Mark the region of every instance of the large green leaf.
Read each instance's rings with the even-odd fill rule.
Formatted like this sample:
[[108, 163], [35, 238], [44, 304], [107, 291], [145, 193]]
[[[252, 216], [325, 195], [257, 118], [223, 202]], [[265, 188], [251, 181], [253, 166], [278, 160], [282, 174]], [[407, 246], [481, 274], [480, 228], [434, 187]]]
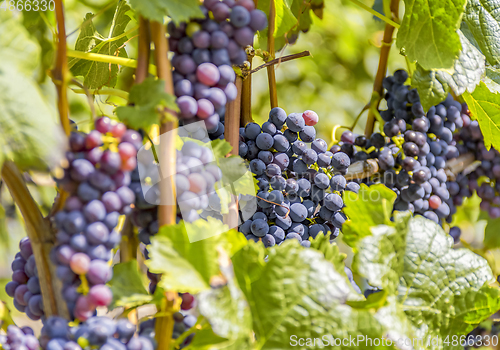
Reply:
[[57, 125], [55, 112], [47, 103], [38, 86], [32, 78], [28, 77], [13, 64], [8, 61], [2, 61], [0, 68], [0, 135], [0, 166], [4, 160], [12, 160], [23, 169], [36, 168], [43, 170], [58, 165], [64, 155], [64, 135], [61, 128]]
[[210, 323], [212, 331], [219, 337], [226, 339], [224, 343], [224, 348], [233, 347], [243, 349], [250, 348], [249, 344], [252, 338], [252, 319], [249, 305], [235, 278], [232, 264], [225, 251], [219, 249], [219, 266], [222, 277], [225, 281], [224, 286], [212, 286], [211, 290], [205, 291], [200, 293], [197, 298], [199, 311]]
[[403, 304], [405, 312], [416, 327], [427, 325], [429, 332], [442, 336], [467, 334], [476, 325], [500, 309], [499, 289], [487, 285], [495, 280], [492, 272], [486, 260], [466, 249], [452, 250], [453, 239], [443, 231], [442, 227], [431, 221], [419, 216], [410, 221], [407, 237], [406, 252], [404, 259], [404, 271], [400, 280], [398, 300]]
[[31, 39], [28, 31], [23, 26], [18, 17], [14, 17], [11, 11], [0, 11], [0, 48], [2, 59], [2, 63], [6, 61], [10, 62], [16, 66], [20, 71], [28, 75], [32, 75], [39, 64], [41, 50], [38, 44]]
[[113, 301], [111, 307], [121, 307], [130, 308], [149, 303], [153, 300], [153, 296], [149, 294], [144, 286], [144, 282], [142, 278], [142, 274], [139, 272], [136, 259], [131, 261], [114, 265], [113, 270], [113, 277], [108, 283], [113, 293]]
[[399, 48], [404, 49], [407, 56], [411, 61], [417, 61], [423, 68], [428, 70], [438, 68], [447, 69], [451, 68], [459, 54], [461, 47], [460, 38], [456, 31], [459, 29], [463, 12], [465, 8], [466, 0], [434, 0], [430, 1], [420, 0], [405, 0], [405, 13], [397, 37], [397, 44]]
[[130, 3], [133, 8], [139, 13], [146, 18], [163, 23], [164, 17], [168, 15], [175, 23], [179, 23], [185, 21], [196, 18], [203, 18], [204, 16], [199, 7], [200, 4], [198, 0], [150, 0], [146, 1], [142, 0], [131, 0]]
[[499, 84], [500, 84], [500, 68], [497, 64], [496, 66], [487, 66], [486, 69], [486, 76], [496, 83]]
[[[293, 1], [281, 0], [275, 0], [276, 11], [276, 15], [274, 36], [277, 37], [282, 36], [286, 33], [291, 30], [293, 26], [297, 24], [297, 20], [292, 12], [291, 7]], [[257, 8], [261, 10], [267, 14], [269, 19], [270, 0], [263, 0], [258, 2]], [[261, 34], [267, 36], [267, 28]]]
[[500, 2], [497, 0], [490, 1], [468, 0], [464, 15], [464, 20], [475, 39], [482, 52], [486, 57], [487, 61], [492, 65], [500, 64]]
[[[14, 17], [10, 11], [0, 11], [0, 49], [2, 60], [2, 64], [0, 68], [0, 135], [0, 167], [4, 160], [9, 159], [14, 161], [23, 168], [35, 167], [41, 169], [46, 169], [47, 165], [52, 166], [57, 165], [63, 156], [64, 145], [63, 144], [64, 136], [55, 122], [57, 118], [55, 112], [48, 104], [35, 81], [31, 78], [39, 64], [40, 49], [37, 43], [30, 39], [29, 34], [23, 26], [19, 17]], [[40, 137], [41, 133], [45, 137]]]
[[457, 96], [462, 95], [465, 91], [472, 92], [479, 83], [485, 71], [485, 64], [484, 57], [479, 50], [474, 47], [462, 33], [458, 31], [462, 45], [462, 49], [457, 60], [455, 61], [452, 74], [445, 70], [425, 70], [421, 65], [417, 63], [417, 67], [412, 77], [412, 85], [417, 88], [423, 106], [426, 110], [432, 106], [442, 102], [447, 96], [451, 89]]
[[484, 235], [484, 241], [483, 243], [485, 247], [489, 249], [500, 248], [500, 236], [499, 232], [500, 228], [500, 218], [496, 218], [496, 219], [489, 218], [488, 214], [487, 224], [485, 228]]
[[[85, 16], [83, 24], [81, 28], [80, 33], [75, 45], [75, 50], [113, 56], [124, 57], [128, 57], [125, 49], [123, 45], [128, 40], [126, 36], [121, 36], [125, 31], [127, 25], [131, 19], [129, 16], [130, 7], [125, 0], [120, 0], [117, 6], [110, 30], [108, 38], [105, 38], [97, 32], [92, 20], [93, 14], [89, 13]], [[67, 62], [73, 75], [84, 77], [84, 83], [88, 88], [95, 89], [105, 86], [115, 87], [118, 73], [118, 65], [101, 62], [92, 61], [76, 58], [74, 58]]]
[[[232, 255], [246, 245], [247, 241], [242, 234], [234, 230], [228, 230], [227, 226], [223, 228], [216, 228], [220, 221], [209, 217], [207, 221], [201, 219], [192, 223], [182, 222], [176, 225], [162, 226], [158, 234], [151, 239], [150, 258], [146, 263], [152, 272], [163, 274], [160, 284], [165, 290], [173, 289], [182, 292], [198, 292], [209, 288], [211, 278], [219, 274], [217, 247], [222, 248]], [[210, 236], [214, 232], [220, 233]], [[192, 236], [199, 235], [199, 237]]]
[[361, 335], [374, 337], [381, 336], [381, 326], [368, 311], [353, 309], [343, 304], [348, 298], [350, 291], [350, 285], [331, 263], [325, 260], [322, 254], [312, 249], [302, 248], [298, 242], [291, 240], [276, 248], [270, 249], [266, 264], [257, 244], [249, 244], [233, 257], [236, 275], [250, 305], [256, 337], [261, 349], [294, 349], [294, 335], [299, 338], [320, 338], [326, 335], [332, 335], [337, 338]]
[[395, 219], [397, 223], [396, 226], [381, 225], [370, 228], [372, 235], [364, 238], [360, 241], [357, 247], [358, 251], [354, 258], [353, 265], [354, 270], [367, 279], [368, 284], [383, 290], [389, 294], [394, 293], [397, 289], [399, 283], [399, 279], [403, 272], [404, 264], [403, 264], [405, 253], [407, 227], [410, 215], [397, 215]]
[[116, 113], [119, 119], [132, 128], [136, 129], [141, 128], [145, 130], [149, 130], [150, 126], [159, 122], [159, 108], [166, 107], [172, 110], [178, 111], [178, 107], [175, 101], [175, 97], [165, 92], [165, 81], [152, 78], [147, 78], [142, 83], [134, 85], [130, 90], [129, 101], [134, 105], [128, 106], [121, 106], [116, 109]]
[[358, 195], [348, 191], [344, 193], [344, 201], [345, 205], [344, 212], [349, 219], [343, 226], [344, 241], [352, 247], [355, 247], [357, 241], [362, 238], [371, 235], [371, 228], [378, 225], [387, 224], [391, 225], [390, 218], [394, 202], [397, 196], [397, 194], [382, 184], [374, 185], [369, 187], [362, 183]]
[[462, 95], [467, 104], [473, 118], [478, 120], [480, 128], [484, 137], [484, 142], [487, 149], [491, 149], [492, 144], [496, 149], [500, 149], [500, 94], [491, 92], [482, 81], [472, 94], [467, 92]]

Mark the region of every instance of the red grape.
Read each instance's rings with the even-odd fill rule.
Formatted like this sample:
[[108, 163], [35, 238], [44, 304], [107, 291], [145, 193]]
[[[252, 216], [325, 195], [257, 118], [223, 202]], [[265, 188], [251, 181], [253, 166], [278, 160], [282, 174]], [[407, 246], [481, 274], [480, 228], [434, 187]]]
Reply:
[[220, 73], [218, 69], [214, 64], [210, 63], [204, 63], [199, 66], [198, 67], [196, 71], [196, 76], [200, 82], [204, 84], [209, 86], [213, 86], [217, 84], [220, 78]]
[[111, 129], [111, 133], [114, 137], [119, 138], [120, 138], [124, 135], [127, 130], [127, 127], [122, 123], [118, 123], [114, 125], [113, 125]]
[[436, 195], [432, 195], [429, 199], [429, 207], [435, 210], [436, 209], [442, 204], [442, 202], [441, 198]]
[[85, 140], [85, 145], [88, 150], [90, 150], [101, 145], [102, 145], [102, 135], [99, 131], [95, 130], [92, 130], [87, 136]]
[[97, 285], [92, 287], [89, 291], [88, 296], [89, 300], [93, 305], [100, 306], [106, 306], [110, 304], [112, 300], [112, 293], [110, 289], [105, 285]]
[[70, 263], [70, 267], [72, 271], [76, 274], [81, 275], [87, 273], [90, 263], [90, 259], [88, 255], [84, 253], [75, 253], [71, 258]]
[[311, 110], [306, 110], [302, 115], [305, 121], [305, 124], [309, 126], [313, 126], [316, 125], [319, 119], [317, 113]]
[[112, 128], [111, 120], [109, 117], [103, 116], [95, 121], [95, 129], [100, 132], [104, 134], [109, 133]]
[[121, 142], [118, 146], [119, 153], [122, 160], [123, 161], [125, 161], [132, 157], [136, 157], [137, 152], [136, 148], [130, 143], [126, 142]]

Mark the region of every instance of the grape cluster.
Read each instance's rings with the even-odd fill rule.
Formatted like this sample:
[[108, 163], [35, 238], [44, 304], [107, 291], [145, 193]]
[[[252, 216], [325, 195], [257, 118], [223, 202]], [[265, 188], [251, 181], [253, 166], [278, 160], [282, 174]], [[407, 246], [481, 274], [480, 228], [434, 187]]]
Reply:
[[0, 347], [5, 350], [36, 350], [40, 349], [40, 345], [38, 339], [34, 335], [34, 331], [29, 327], [24, 327], [20, 328], [14, 325], [9, 325], [7, 329], [6, 335], [0, 335]]
[[224, 123], [225, 105], [236, 98], [235, 74], [231, 65], [241, 65], [248, 59], [244, 48], [253, 44], [254, 33], [267, 27], [267, 17], [262, 11], [256, 10], [253, 0], [223, 0], [210, 0], [204, 2], [201, 8], [205, 15], [204, 19], [195, 19], [188, 23], [182, 23], [177, 26], [171, 21], [168, 26], [170, 49], [175, 53], [172, 59], [175, 94], [180, 111], [179, 115], [181, 122], [186, 123], [197, 120], [204, 120], [210, 133], [211, 139], [222, 138], [224, 133]]
[[461, 129], [464, 125], [462, 106], [449, 95], [446, 100], [424, 112], [417, 90], [405, 85], [408, 75], [405, 70], [398, 70], [391, 76], [384, 78], [383, 85], [386, 90], [385, 99], [388, 109], [380, 111], [380, 115], [385, 122], [383, 126], [383, 133], [375, 133], [369, 138], [356, 135], [349, 131], [344, 132], [339, 143], [332, 147], [348, 154], [353, 162], [376, 158], [382, 173], [371, 178], [360, 180], [368, 184], [382, 182], [397, 193], [398, 197], [394, 206], [395, 210], [408, 210], [439, 223], [444, 219], [449, 223], [456, 210], [449, 188], [448, 175], [445, 169], [447, 161], [458, 157], [460, 153], [453, 133]]
[[105, 317], [100, 317], [94, 316], [89, 318], [84, 322], [74, 327], [70, 327], [65, 319], [58, 317], [51, 317], [45, 322], [41, 332], [40, 342], [44, 350], [68, 350], [101, 349], [106, 350], [110, 349], [131, 350], [154, 350], [156, 346], [155, 340], [136, 334], [136, 326], [131, 323], [126, 319], [121, 319], [115, 320]]
[[259, 189], [256, 200], [247, 202], [242, 209], [242, 218], [246, 221], [238, 228], [249, 239], [256, 241], [260, 240], [268, 247], [281, 243], [286, 239], [298, 239], [304, 247], [310, 246], [309, 237], [315, 237], [320, 232], [331, 233], [331, 237], [336, 237], [346, 218], [342, 211], [344, 204], [342, 197], [345, 191], [359, 192], [359, 184], [346, 181], [345, 175], [350, 164], [350, 157], [345, 153], [340, 151], [335, 153], [328, 151], [326, 141], [316, 137], [315, 125], [318, 121], [318, 115], [313, 111], [287, 114], [283, 109], [276, 107], [270, 111], [269, 120], [261, 126], [252, 122], [240, 129], [239, 155], [250, 162], [250, 169], [257, 178]]
[[448, 181], [449, 189], [455, 205], [458, 206], [462, 204], [463, 198], [471, 196], [475, 190], [478, 196], [482, 199], [480, 206], [482, 210], [486, 211], [492, 219], [500, 218], [500, 180], [500, 153], [493, 148], [487, 150], [484, 143], [484, 139], [482, 133], [476, 120], [471, 121], [468, 115], [467, 105], [463, 105], [463, 112], [464, 126], [455, 137], [460, 154], [472, 154], [474, 157], [474, 169], [462, 174], [458, 174], [454, 181]]
[[11, 267], [13, 272], [12, 277], [12, 281], [8, 282], [5, 287], [6, 292], [10, 297], [14, 298], [14, 305], [19, 312], [24, 312], [31, 320], [38, 320], [44, 315], [42, 298], [36, 263], [32, 248], [31, 243], [26, 236], [19, 243], [20, 252], [17, 253]]
[[[95, 129], [88, 134], [72, 133], [69, 138], [70, 150], [67, 154], [69, 165], [65, 170], [64, 177], [58, 182], [70, 195], [66, 201], [63, 210], [54, 215], [54, 222], [57, 229], [57, 244], [52, 253], [51, 258], [57, 266], [57, 277], [63, 281], [63, 296], [67, 302], [72, 318], [85, 320], [92, 316], [97, 306], [106, 306], [112, 301], [112, 293], [105, 283], [109, 281], [112, 275], [112, 270], [109, 262], [112, 257], [112, 250], [119, 242], [121, 238], [120, 234], [114, 230], [118, 223], [119, 216], [130, 212], [135, 199], [134, 193], [128, 186], [130, 182], [130, 173], [136, 166], [136, 152], [142, 145], [142, 139], [136, 131], [128, 130], [122, 123], [113, 123], [107, 116], [95, 120]], [[87, 283], [82, 284], [83, 277]]]

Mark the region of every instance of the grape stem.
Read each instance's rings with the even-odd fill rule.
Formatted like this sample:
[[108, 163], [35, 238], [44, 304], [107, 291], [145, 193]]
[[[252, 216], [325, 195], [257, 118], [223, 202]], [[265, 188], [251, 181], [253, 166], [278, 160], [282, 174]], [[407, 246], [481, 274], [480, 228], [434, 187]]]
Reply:
[[[70, 136], [71, 130], [69, 119], [69, 107], [67, 95], [68, 79], [69, 79], [66, 49], [66, 38], [64, 14], [63, 0], [55, 0], [55, 8], [57, 24], [57, 50], [55, 67], [52, 72], [52, 79], [56, 87], [58, 99], [57, 104], [61, 125], [66, 135]], [[51, 216], [63, 208], [66, 199], [69, 195], [60, 188], [51, 210]]]
[[[137, 60], [119, 57], [94, 53], [73, 50], [67, 49], [67, 56], [70, 57], [78, 58], [92, 61], [101, 62], [120, 65], [132, 68], [137, 68], [137, 64], [138, 64]], [[149, 66], [149, 70], [152, 74], [157, 75], [157, 67], [151, 64]]]
[[[347, 173], [344, 177], [348, 180], [360, 180], [368, 178], [378, 173], [380, 169], [378, 163], [378, 159], [369, 159], [364, 161], [359, 161], [351, 164], [348, 169]], [[475, 165], [475, 157], [471, 152], [458, 156], [458, 158], [452, 159], [446, 162], [445, 169], [449, 181], [454, 181], [457, 174], [464, 172], [470, 172], [474, 170]]]
[[149, 71], [150, 47], [151, 38], [150, 36], [149, 21], [140, 15], [139, 24], [139, 28], [138, 51], [137, 66], [135, 74], [135, 84], [140, 84], [147, 78]]
[[287, 212], [284, 217], [287, 218], [290, 212], [290, 208], [284, 205], [278, 204], [274, 202], [272, 202], [268, 200], [256, 195], [255, 197], [266, 202], [277, 206], [286, 208], [287, 210]]
[[69, 109], [67, 97], [68, 69], [66, 50], [66, 37], [64, 15], [64, 10], [62, 0], [55, 0], [55, 8], [57, 23], [57, 39], [58, 37], [57, 48], [56, 63], [52, 73], [53, 81], [56, 86], [58, 97], [58, 108], [61, 124], [65, 133], [69, 136], [71, 129], [69, 119]]
[[[150, 31], [150, 25], [148, 20], [141, 16], [139, 17], [139, 29], [138, 50], [137, 67], [135, 73], [135, 84], [140, 84], [146, 79], [149, 73], [150, 47], [151, 40]], [[130, 215], [127, 215], [121, 232], [122, 238], [120, 245], [120, 261], [125, 262], [133, 260], [137, 258], [137, 250], [139, 243], [135, 233]], [[151, 143], [152, 150], [154, 154], [156, 163], [158, 159], [154, 144], [147, 133], [145, 134]]]
[[[389, 55], [390, 49], [392, 45], [394, 29], [393, 25], [386, 23], [384, 31], [383, 39], [380, 51], [380, 55], [378, 67], [374, 83], [373, 92], [378, 94], [378, 98], [372, 105], [372, 107], [369, 111], [367, 122], [365, 128], [365, 136], [370, 137], [373, 133], [376, 117], [373, 112], [373, 108], [378, 109], [381, 97], [383, 96], [383, 86], [382, 84], [386, 74]], [[399, 0], [391, 0], [390, 8], [393, 19], [398, 20]]]
[[[275, 0], [270, 0], [269, 18], [268, 33], [268, 47], [269, 57], [274, 60], [275, 54], [275, 41], [274, 34], [275, 30], [276, 14], [276, 7]], [[268, 82], [269, 86], [270, 98], [270, 102], [271, 108], [279, 107], [278, 106], [277, 89], [276, 84], [276, 80], [274, 66], [267, 66]]]
[[139, 244], [136, 233], [135, 234], [131, 218], [130, 216], [127, 216], [124, 223], [121, 233], [122, 238], [120, 244], [120, 262], [127, 262], [136, 259], [137, 255], [137, 248]]
[[25, 224], [27, 233], [31, 243], [36, 264], [39, 273], [40, 285], [44, 308], [44, 312], [46, 317], [58, 315], [69, 319], [69, 315], [66, 304], [61, 294], [62, 288], [62, 282], [56, 276], [56, 267], [50, 262], [50, 253], [54, 245], [54, 236], [48, 219], [43, 217], [36, 202], [31, 195], [27, 187], [24, 179], [21, 173], [15, 164], [10, 161], [5, 161], [2, 167], [1, 176], [7, 187], [14, 201], [17, 205], [23, 217]]
[[378, 18], [395, 28], [400, 28], [400, 25], [394, 21], [387, 17], [381, 14], [370, 7], [361, 2], [357, 0], [349, 0], [352, 2], [370, 13], [374, 16]]
[[[242, 91], [243, 81], [241, 77], [237, 75], [235, 83], [237, 90], [237, 96], [235, 100], [230, 102], [226, 105], [225, 128], [224, 136], [226, 141], [232, 146], [232, 149], [228, 155], [239, 155], [239, 134], [240, 120], [242, 108]], [[231, 228], [238, 226], [238, 203], [237, 198], [234, 194], [230, 194], [231, 198], [228, 207], [228, 213], [224, 215], [223, 221]]]
[[306, 50], [302, 52], [285, 56], [277, 58], [267, 62], [260, 66], [252, 70], [250, 70], [249, 74], [252, 74], [264, 68], [268, 67], [285, 62], [296, 59], [304, 57], [311, 56], [311, 52]]
[[[169, 46], [166, 38], [165, 27], [162, 23], [154, 21], [150, 23], [151, 35], [155, 48], [155, 62], [157, 66], [157, 72], [158, 78], [165, 81], [165, 91], [174, 96], [174, 90], [171, 64], [168, 58]], [[160, 307], [156, 316], [155, 334], [158, 345], [157, 350], [169, 350], [171, 346], [172, 336], [174, 323], [173, 314], [176, 311], [174, 303], [177, 296], [175, 292], [167, 291], [162, 299]], [[177, 133], [178, 122], [176, 112], [167, 110], [160, 121], [160, 133], [164, 139], [160, 144], [159, 160], [161, 165], [166, 169], [176, 169], [176, 154], [175, 141]], [[162, 181], [160, 188], [160, 195], [161, 203], [169, 203], [158, 206], [158, 216], [159, 226], [176, 224], [176, 211], [175, 176], [170, 176], [169, 178]]]
[[252, 77], [249, 71], [251, 70], [253, 57], [255, 56], [255, 52], [252, 47], [252, 49], [247, 51], [247, 59], [250, 65], [247, 70], [248, 74], [244, 75], [242, 83], [241, 100], [241, 108], [240, 125], [243, 126], [253, 121], [251, 110], [251, 93]]

